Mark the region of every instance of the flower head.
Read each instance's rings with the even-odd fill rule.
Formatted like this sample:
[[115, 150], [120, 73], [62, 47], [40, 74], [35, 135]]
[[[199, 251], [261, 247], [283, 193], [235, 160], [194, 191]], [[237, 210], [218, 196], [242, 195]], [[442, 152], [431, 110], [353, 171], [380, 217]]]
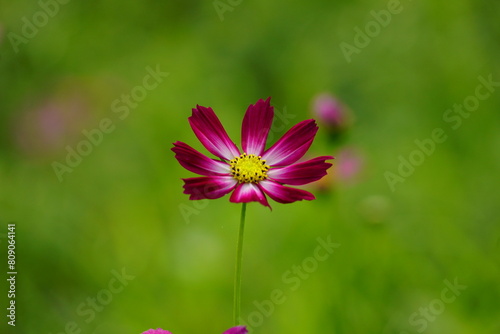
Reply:
[[182, 166], [190, 171], [204, 176], [184, 179], [184, 193], [190, 195], [190, 200], [217, 199], [231, 192], [230, 201], [236, 203], [258, 202], [269, 207], [267, 196], [279, 203], [289, 203], [301, 200], [314, 200], [314, 195], [304, 190], [285, 186], [283, 184], [296, 185], [303, 185], [320, 179], [327, 174], [326, 171], [332, 164], [325, 162], [334, 158], [330, 156], [321, 156], [307, 161], [296, 163], [304, 155], [312, 143], [318, 129], [314, 120], [310, 119], [297, 123], [273, 145], [265, 150], [267, 138], [273, 121], [274, 111], [269, 98], [265, 101], [261, 99], [248, 107], [243, 120], [241, 133], [242, 151], [230, 139], [218, 118], [212, 109], [200, 106], [195, 107], [189, 122], [195, 134], [205, 148], [220, 160], [216, 160], [208, 157], [182, 142], [176, 141], [172, 149], [176, 154], [176, 158]]

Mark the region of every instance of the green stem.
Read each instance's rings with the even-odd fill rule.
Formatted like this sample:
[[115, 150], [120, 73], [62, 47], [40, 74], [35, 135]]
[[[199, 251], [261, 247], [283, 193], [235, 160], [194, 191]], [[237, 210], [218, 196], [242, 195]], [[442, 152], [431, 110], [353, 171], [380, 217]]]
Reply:
[[243, 241], [245, 222], [246, 207], [246, 203], [242, 203], [242, 208], [240, 221], [239, 234], [237, 248], [236, 267], [235, 271], [234, 294], [234, 325], [237, 326], [239, 325], [239, 321], [241, 308], [241, 277], [242, 257]]

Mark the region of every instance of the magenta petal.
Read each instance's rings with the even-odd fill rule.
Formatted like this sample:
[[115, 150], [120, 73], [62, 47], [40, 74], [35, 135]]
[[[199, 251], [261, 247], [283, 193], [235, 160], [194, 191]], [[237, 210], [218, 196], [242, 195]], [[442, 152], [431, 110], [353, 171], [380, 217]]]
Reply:
[[143, 334], [172, 334], [171, 332], [157, 328], [159, 329], [154, 330], [156, 329], [151, 329], [147, 331], [142, 333]]
[[172, 149], [172, 151], [176, 153], [175, 157], [183, 167], [190, 171], [198, 174], [207, 176], [214, 175], [226, 175], [230, 173], [230, 167], [227, 163], [217, 160], [211, 159], [183, 142], [177, 141]]
[[192, 109], [192, 115], [189, 119], [190, 124], [195, 134], [200, 141], [207, 149], [211, 153], [220, 158], [229, 160], [241, 154], [235, 144], [230, 139], [220, 121], [212, 109], [200, 106], [196, 108]]
[[314, 120], [311, 119], [300, 122], [293, 127], [287, 132], [271, 147], [262, 154], [262, 158], [265, 159], [267, 164], [271, 166], [283, 166], [291, 164], [295, 162], [303, 156], [309, 148], [314, 138], [318, 128]]
[[314, 200], [315, 198], [313, 194], [304, 190], [284, 186], [277, 183], [273, 181], [268, 180], [264, 180], [259, 183], [259, 185], [264, 192], [271, 198], [277, 202], [282, 203], [290, 203], [301, 200]]
[[185, 183], [183, 187], [184, 187], [184, 193], [190, 195], [190, 200], [211, 199], [216, 199], [221, 197], [228, 193], [236, 186], [237, 182], [232, 176], [209, 176], [205, 177], [201, 177], [182, 179]]
[[327, 169], [333, 165], [324, 161], [326, 160], [335, 159], [331, 156], [322, 156], [310, 160], [284, 167], [271, 169], [266, 173], [270, 179], [286, 184], [295, 185], [301, 185], [316, 181], [320, 179], [327, 174]]
[[256, 184], [252, 183], [243, 183], [239, 184], [231, 195], [230, 202], [237, 203], [246, 203], [255, 201], [261, 203], [262, 205], [270, 207], [266, 197], [260, 188]]
[[258, 156], [262, 155], [264, 150], [269, 131], [271, 127], [274, 115], [273, 107], [270, 104], [270, 97], [265, 101], [261, 99], [257, 101], [255, 105], [250, 105], [245, 114], [242, 125], [242, 147], [244, 152], [248, 154], [254, 154]]
[[235, 326], [237, 327], [233, 327], [225, 331], [223, 334], [244, 334], [248, 333], [248, 331], [245, 326]]

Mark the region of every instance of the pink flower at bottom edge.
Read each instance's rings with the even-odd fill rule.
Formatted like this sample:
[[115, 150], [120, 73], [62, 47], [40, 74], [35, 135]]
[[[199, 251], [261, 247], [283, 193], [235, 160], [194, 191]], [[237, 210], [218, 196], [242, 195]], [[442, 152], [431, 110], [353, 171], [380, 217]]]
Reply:
[[[224, 332], [223, 334], [244, 334], [248, 333], [248, 332], [245, 326], [235, 326], [237, 327], [233, 327]], [[172, 334], [171, 332], [161, 329], [157, 328], [159, 329], [151, 329], [147, 331], [142, 333], [143, 334]]]
[[224, 332], [223, 334], [244, 334], [248, 333], [248, 331], [245, 326], [235, 326], [237, 327], [233, 327]]
[[143, 334], [173, 334], [170, 332], [159, 328], [157, 329], [149, 329], [149, 330], [142, 333]]
[[229, 137], [214, 111], [210, 108], [199, 106], [193, 109], [189, 122], [196, 136], [207, 150], [221, 160], [211, 159], [183, 142], [177, 141], [172, 149], [181, 165], [190, 171], [204, 176], [184, 179], [184, 193], [190, 195], [190, 200], [217, 199], [231, 192], [230, 202], [237, 203], [258, 202], [270, 208], [266, 195], [275, 201], [281, 203], [290, 203], [301, 200], [315, 200], [314, 195], [305, 190], [284, 186], [284, 184], [293, 185], [304, 185], [318, 180], [327, 174], [326, 170], [333, 164], [325, 162], [334, 158], [330, 156], [321, 156], [304, 162], [296, 163], [304, 155], [311, 145], [318, 129], [316, 122], [312, 119], [299, 122], [287, 132], [273, 145], [265, 150], [265, 146], [274, 116], [274, 111], [269, 98], [265, 101], [261, 99], [249, 106], [243, 119], [241, 134], [242, 153]]

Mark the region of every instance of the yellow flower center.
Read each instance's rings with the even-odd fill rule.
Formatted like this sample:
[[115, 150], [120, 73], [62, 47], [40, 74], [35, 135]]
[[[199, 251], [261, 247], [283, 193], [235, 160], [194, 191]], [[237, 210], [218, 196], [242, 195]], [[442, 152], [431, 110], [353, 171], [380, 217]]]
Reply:
[[243, 154], [230, 160], [231, 174], [239, 183], [251, 183], [249, 182], [257, 183], [262, 180], [267, 179], [267, 172], [271, 166], [266, 165], [266, 160], [264, 160], [259, 156], [243, 153]]

